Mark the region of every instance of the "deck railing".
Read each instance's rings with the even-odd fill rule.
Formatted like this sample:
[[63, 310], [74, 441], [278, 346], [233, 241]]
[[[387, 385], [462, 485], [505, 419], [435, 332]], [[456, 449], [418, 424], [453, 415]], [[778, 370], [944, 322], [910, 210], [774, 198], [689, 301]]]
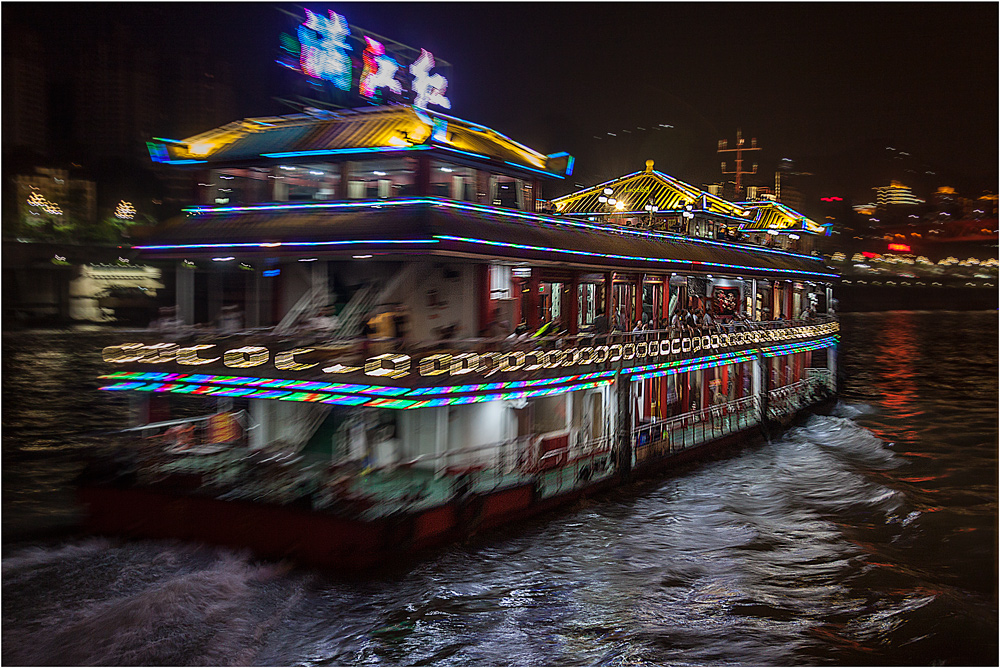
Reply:
[[760, 405], [758, 396], [750, 396], [665, 419], [654, 420], [632, 430], [632, 441], [637, 463], [653, 456], [673, 454], [686, 449], [747, 428], [760, 422]]

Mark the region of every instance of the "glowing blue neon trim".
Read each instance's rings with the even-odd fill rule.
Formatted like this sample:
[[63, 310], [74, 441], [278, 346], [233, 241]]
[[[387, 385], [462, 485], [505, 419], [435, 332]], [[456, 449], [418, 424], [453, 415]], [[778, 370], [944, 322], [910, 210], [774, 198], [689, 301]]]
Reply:
[[551, 172], [530, 167], [509, 161], [505, 161], [506, 164], [513, 166], [520, 169], [524, 169], [551, 177], [562, 178], [566, 178], [562, 175]]
[[202, 164], [207, 162], [206, 160], [184, 159], [179, 159], [175, 160], [163, 160], [162, 163], [165, 164], [175, 165], [194, 164]]
[[432, 148], [430, 145], [418, 145], [414, 146], [385, 146], [363, 147], [336, 149], [321, 149], [297, 151], [266, 153], [260, 154], [262, 158], [278, 158], [301, 157], [331, 155], [354, 154], [382, 152], [425, 150]]
[[395, 200], [378, 200], [302, 203], [261, 204], [240, 206], [218, 207], [190, 207], [182, 210], [186, 213], [198, 215], [205, 214], [257, 211], [280, 210], [340, 208], [379, 208], [390, 205], [409, 205], [430, 203], [430, 200], [419, 198], [408, 198]]
[[788, 269], [757, 267], [752, 266], [689, 260], [684, 260], [600, 253], [588, 251], [561, 249], [556, 248], [494, 241], [448, 235], [435, 235], [435, 239], [493, 246], [514, 248], [525, 250], [594, 257], [654, 263], [664, 263], [724, 268], [729, 269], [740, 269], [768, 273], [772, 272], [796, 274], [804, 274], [836, 278], [837, 274]]
[[486, 160], [492, 159], [488, 156], [472, 152], [441, 145], [435, 145], [435, 148], [438, 148], [457, 153], [462, 154], [481, 159]]
[[570, 156], [568, 160], [567, 166], [565, 174], [569, 176], [573, 174], [575, 163], [575, 156]]
[[197, 249], [202, 248], [260, 248], [293, 247], [339, 246], [350, 245], [381, 244], [401, 245], [428, 244], [438, 243], [438, 239], [395, 240], [373, 239], [375, 240], [346, 240], [313, 242], [247, 243], [223, 243], [152, 245], [146, 246], [133, 246], [134, 249], [143, 250]]

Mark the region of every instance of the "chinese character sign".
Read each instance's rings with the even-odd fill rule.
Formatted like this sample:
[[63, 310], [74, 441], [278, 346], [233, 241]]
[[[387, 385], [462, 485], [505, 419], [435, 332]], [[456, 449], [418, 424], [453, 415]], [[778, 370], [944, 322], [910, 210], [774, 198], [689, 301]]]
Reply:
[[366, 48], [363, 54], [363, 69], [359, 89], [362, 95], [370, 98], [374, 97], [378, 89], [384, 87], [397, 94], [402, 93], [402, 86], [395, 78], [399, 65], [394, 59], [386, 55], [384, 46], [378, 41], [365, 36]]
[[448, 83], [447, 79], [439, 74], [430, 75], [430, 70], [434, 68], [435, 62], [432, 54], [425, 49], [421, 49], [421, 55], [409, 68], [414, 78], [412, 86], [415, 94], [414, 106], [425, 107], [429, 104], [434, 104], [447, 108], [451, 106], [448, 98], [444, 96]]
[[383, 42], [363, 34], [353, 34], [346, 18], [330, 10], [326, 15], [305, 9], [305, 20], [298, 25], [295, 34], [282, 34], [280, 40], [282, 55], [276, 62], [286, 68], [310, 76], [311, 94], [318, 88], [336, 96], [335, 88], [351, 97], [358, 95], [370, 101], [388, 99], [399, 102], [411, 99], [414, 107], [426, 109], [431, 104], [450, 109], [452, 104], [446, 94], [449, 80], [440, 73], [433, 72], [436, 65], [434, 57], [427, 49], [419, 49], [419, 57], [414, 58], [417, 50], [394, 42], [389, 53]]
[[345, 91], [350, 89], [351, 81], [351, 63], [348, 52], [351, 48], [346, 41], [349, 31], [346, 20], [335, 12], [329, 10], [329, 20], [306, 9], [306, 21], [298, 27], [298, 38], [301, 45], [300, 62], [301, 71], [312, 77], [330, 81], [338, 88]]

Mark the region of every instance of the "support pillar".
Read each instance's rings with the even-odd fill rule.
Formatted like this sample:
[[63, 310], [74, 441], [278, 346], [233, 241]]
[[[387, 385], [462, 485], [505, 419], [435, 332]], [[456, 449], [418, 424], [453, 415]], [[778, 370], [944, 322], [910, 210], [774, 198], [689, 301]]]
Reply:
[[571, 280], [569, 284], [568, 315], [567, 330], [571, 336], [578, 334], [579, 308], [579, 276], [577, 272], [573, 272]]
[[643, 297], [644, 275], [640, 274], [635, 284], [635, 310], [634, 319], [637, 321], [642, 320], [643, 316]]
[[490, 335], [486, 330], [489, 324], [493, 319], [490, 312], [491, 298], [490, 271], [490, 266], [484, 263], [476, 266], [476, 285], [477, 313], [477, 332], [481, 335], [485, 334]]
[[176, 270], [176, 304], [177, 310], [176, 317], [181, 324], [188, 325], [194, 325], [194, 294], [195, 270], [184, 266], [182, 262], [178, 262]]
[[538, 268], [533, 268], [528, 283], [529, 289], [527, 302], [528, 312], [525, 319], [527, 323], [529, 332], [533, 333], [538, 330], [540, 325], [539, 306], [539, 296], [540, 278]]
[[766, 365], [766, 358], [758, 351], [752, 362], [753, 375], [752, 376], [752, 392], [759, 397], [760, 407], [760, 420], [761, 424], [766, 424], [767, 420], [770, 383], [770, 375], [767, 370]]
[[836, 345], [828, 347], [826, 351], [827, 367], [831, 377], [832, 391], [836, 392], [838, 388], [837, 363], [837, 356], [838, 350]]
[[210, 270], [208, 273], [208, 310], [207, 319], [209, 323], [213, 323], [217, 326], [223, 303], [223, 274], [219, 271]]
[[249, 399], [249, 412], [252, 423], [256, 425], [250, 429], [248, 436], [248, 444], [250, 449], [259, 449], [265, 447], [269, 441], [270, 436], [268, 432], [270, 407], [271, 407], [270, 400], [258, 399]]
[[631, 405], [632, 383], [627, 376], [619, 372], [616, 376], [615, 388], [616, 394], [616, 431], [615, 466], [617, 471], [622, 478], [627, 480], [631, 477], [632, 461], [632, 426]]
[[608, 320], [609, 330], [614, 321], [613, 294], [613, 272], [606, 272], [604, 275], [604, 293], [603, 298], [604, 304], [604, 313]]
[[244, 272], [246, 277], [245, 290], [245, 325], [248, 329], [262, 326], [261, 321], [261, 287], [262, 279], [260, 274], [256, 270], [252, 272]]

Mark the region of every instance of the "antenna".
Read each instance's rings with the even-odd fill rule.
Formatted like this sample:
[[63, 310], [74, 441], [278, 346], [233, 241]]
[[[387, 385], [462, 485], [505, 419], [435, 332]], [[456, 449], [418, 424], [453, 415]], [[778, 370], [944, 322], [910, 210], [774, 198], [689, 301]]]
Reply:
[[762, 149], [757, 147], [756, 138], [751, 138], [750, 143], [750, 147], [745, 147], [745, 140], [742, 136], [740, 129], [737, 129], [736, 138], [737, 136], [736, 148], [727, 148], [728, 143], [727, 140], [719, 140], [717, 153], [736, 152], [736, 167], [734, 171], [726, 171], [726, 162], [722, 162], [722, 175], [734, 174], [736, 178], [735, 183], [735, 198], [739, 199], [742, 188], [742, 183], [741, 176], [747, 174], [756, 174], [758, 165], [755, 162], [751, 171], [744, 171], [742, 166], [743, 164], [743, 152], [748, 151], [758, 151]]

